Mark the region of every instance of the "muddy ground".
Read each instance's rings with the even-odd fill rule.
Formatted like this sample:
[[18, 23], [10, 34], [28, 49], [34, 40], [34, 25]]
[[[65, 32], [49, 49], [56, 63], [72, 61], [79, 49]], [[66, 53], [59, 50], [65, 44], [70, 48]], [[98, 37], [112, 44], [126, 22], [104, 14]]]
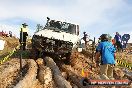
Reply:
[[[84, 51], [81, 53], [77, 52], [73, 52], [70, 59], [70, 63], [69, 64], [65, 64], [62, 60], [55, 58], [51, 58], [54, 60], [55, 66], [57, 70], [53, 70], [51, 66], [49, 66], [51, 63], [46, 64], [46, 60], [45, 62], [44, 58], [39, 58], [36, 60], [32, 59], [30, 55], [34, 52], [31, 52], [30, 47], [28, 50], [24, 51], [23, 56], [22, 63], [22, 67], [20, 70], [20, 52], [18, 49], [16, 52], [9, 60], [0, 65], [0, 88], [60, 88], [60, 86], [64, 84], [59, 81], [61, 80], [69, 85], [69, 88], [71, 87], [74, 88], [89, 88], [82, 85], [82, 80], [84, 76], [88, 78], [95, 79], [99, 79], [99, 67], [95, 67], [92, 56], [92, 51]], [[115, 79], [127, 79], [129, 78], [124, 75], [125, 74], [122, 70], [122, 67], [116, 66], [116, 69], [114, 75]], [[129, 57], [130, 59], [132, 56], [132, 54], [129, 54], [125, 52], [121, 53], [118, 53], [118, 58], [123, 57], [124, 57], [123, 59], [129, 62], [132, 60], [127, 58]], [[132, 86], [126, 86], [124, 87], [115, 87], [118, 88], [132, 88]], [[101, 87], [98, 86], [94, 87], [90, 87], [93, 88], [108, 88], [106, 87]], [[82, 74], [82, 69], [84, 69], [85, 75]], [[19, 43], [15, 43], [14, 46], [17, 46], [18, 44]], [[6, 45], [10, 47], [10, 45], [13, 43], [8, 44]], [[58, 79], [55, 78], [57, 78], [55, 74], [59, 75], [58, 76]], [[56, 73], [54, 72], [58, 71], [57, 73]], [[59, 72], [60, 70], [60, 73], [58, 73]], [[59, 82], [61, 83], [58, 83]]]

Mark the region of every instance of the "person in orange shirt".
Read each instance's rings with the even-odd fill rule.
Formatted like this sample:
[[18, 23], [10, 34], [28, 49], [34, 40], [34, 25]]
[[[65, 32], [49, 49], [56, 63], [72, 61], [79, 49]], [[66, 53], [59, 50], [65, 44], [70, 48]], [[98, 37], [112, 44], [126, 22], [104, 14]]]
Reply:
[[115, 39], [112, 39], [112, 43], [115, 47], [116, 40], [115, 42]]

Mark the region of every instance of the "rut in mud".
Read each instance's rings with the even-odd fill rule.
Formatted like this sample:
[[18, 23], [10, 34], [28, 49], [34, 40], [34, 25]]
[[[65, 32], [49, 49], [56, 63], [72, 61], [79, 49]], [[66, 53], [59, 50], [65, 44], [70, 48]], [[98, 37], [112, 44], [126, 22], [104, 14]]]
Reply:
[[[30, 55], [30, 54], [34, 52], [29, 51], [31, 50], [24, 51], [24, 56], [22, 60], [22, 75], [21, 77], [20, 62], [19, 54], [16, 54], [19, 53], [20, 53], [18, 49], [17, 53], [12, 57], [10, 57], [10, 60], [0, 65], [0, 88], [88, 88], [84, 86], [83, 86], [81, 81], [83, 77], [82, 76], [82, 67], [86, 72], [87, 70], [88, 76], [92, 79], [99, 79], [99, 68], [95, 68], [94, 64], [92, 60], [92, 55], [91, 51], [79, 53], [80, 52], [73, 52], [70, 59], [70, 63], [68, 64], [66, 64], [61, 60], [57, 58], [53, 58], [47, 57], [43, 58], [39, 58], [36, 60], [31, 58]], [[118, 72], [115, 73], [116, 77], [121, 78], [123, 78], [124, 75], [123, 74], [119, 76]], [[106, 88], [104, 87], [93, 87], [96, 88]], [[119, 71], [119, 69], [115, 70], [118, 71]], [[132, 87], [128, 87], [126, 88], [130, 88]]]
[[[87, 88], [83, 86], [81, 82], [82, 77], [81, 75], [82, 65], [84, 69], [88, 71], [89, 78], [90, 77], [94, 79], [98, 79], [99, 77], [98, 73], [98, 69], [94, 69], [94, 64], [93, 66], [92, 63], [92, 61], [81, 54], [80, 54], [76, 52], [76, 53], [73, 54], [71, 58], [70, 64], [66, 64], [60, 60], [56, 58], [52, 58], [48, 57], [44, 58], [38, 58], [36, 61], [32, 59], [22, 59], [23, 65], [22, 63], [23, 68], [22, 72], [22, 76], [21, 78], [20, 71], [20, 65], [19, 61], [21, 61], [17, 58], [13, 58], [10, 60], [0, 65], [0, 77], [1, 75], [0, 82], [0, 88], [6, 88], [4, 87], [11, 88], [63, 88], [65, 85], [65, 88]], [[93, 87], [96, 88], [104, 88], [102, 87]], [[126, 87], [129, 88], [131, 87]], [[55, 63], [54, 61], [55, 59]], [[92, 66], [91, 68], [91, 64]]]

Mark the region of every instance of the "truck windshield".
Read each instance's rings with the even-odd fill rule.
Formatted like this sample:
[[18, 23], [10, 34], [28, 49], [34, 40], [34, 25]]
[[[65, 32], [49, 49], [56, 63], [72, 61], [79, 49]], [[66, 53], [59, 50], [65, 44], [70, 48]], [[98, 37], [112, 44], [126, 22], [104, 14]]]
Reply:
[[68, 32], [66, 33], [76, 34], [76, 25], [69, 23], [57, 21], [56, 22], [53, 20], [52, 20], [46, 24], [45, 28], [47, 29], [47, 28], [51, 30], [59, 31]]

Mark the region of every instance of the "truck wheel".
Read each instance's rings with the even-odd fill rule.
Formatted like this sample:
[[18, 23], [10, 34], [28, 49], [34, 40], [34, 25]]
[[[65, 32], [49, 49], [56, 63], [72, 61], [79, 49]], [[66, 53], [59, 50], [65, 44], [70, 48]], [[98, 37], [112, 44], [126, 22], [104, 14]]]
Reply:
[[33, 59], [37, 60], [37, 58], [38, 58], [40, 53], [39, 50], [38, 50], [34, 48], [33, 50], [32, 48], [31, 54]]
[[70, 64], [70, 59], [71, 53], [67, 53], [66, 55], [66, 59], [64, 61], [65, 64]]

